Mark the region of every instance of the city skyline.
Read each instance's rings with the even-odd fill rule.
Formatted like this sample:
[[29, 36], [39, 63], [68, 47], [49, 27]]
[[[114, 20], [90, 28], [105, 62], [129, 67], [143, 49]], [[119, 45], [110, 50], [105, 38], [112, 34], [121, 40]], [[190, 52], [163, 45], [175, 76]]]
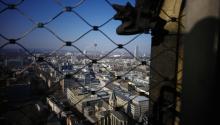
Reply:
[[[73, 13], [65, 12], [58, 17], [53, 21], [45, 26], [52, 30], [54, 32], [61, 38], [66, 41], [73, 41], [86, 32], [92, 28], [89, 26]], [[89, 22], [92, 26], [99, 26], [114, 16], [115, 12], [107, 3], [108, 2], [98, 0], [90, 1], [87, 0], [81, 4], [83, 5], [73, 9]], [[13, 10], [7, 10], [1, 14], [0, 19], [2, 23], [0, 24], [2, 28], [0, 34], [8, 38], [19, 38], [24, 33], [28, 31], [35, 26], [35, 25], [22, 16], [17, 12], [12, 12]], [[19, 5], [18, 8], [27, 15], [31, 17], [36, 23], [41, 22], [46, 22], [53, 17], [63, 9], [52, 0], [42, 2], [29, 0], [31, 1], [24, 1], [23, 4]], [[35, 29], [22, 39], [17, 42], [20, 43], [26, 48], [46, 49], [50, 49], [55, 50], [59, 48], [64, 44], [49, 32], [44, 29]], [[96, 31], [90, 32], [78, 41], [73, 44], [78, 47], [82, 50], [96, 50], [101, 52], [104, 51], [108, 52], [117, 47], [116, 45], [115, 45], [101, 33]], [[112, 39], [115, 43], [120, 44], [124, 44], [131, 40], [136, 35], [126, 36], [121, 36], [117, 35], [115, 29], [120, 25], [120, 21], [111, 20], [111, 21], [99, 29], [102, 31]], [[134, 41], [124, 47], [133, 52], [135, 46], [139, 46], [139, 50], [141, 54], [150, 54], [150, 48], [151, 44], [150, 35], [144, 34], [138, 36]], [[128, 1], [126, 0], [111, 0], [110, 3], [124, 4]], [[78, 1], [70, 1], [64, 0], [66, 1], [59, 1], [64, 5], [72, 5]], [[63, 50], [67, 50], [72, 51], [77, 50], [72, 47], [64, 47]], [[0, 46], [7, 42], [7, 41], [0, 37]], [[14, 48], [14, 45], [8, 45], [4, 48]], [[6, 5], [0, 4], [0, 9], [4, 9]], [[129, 1], [134, 5], [134, 0]], [[93, 44], [97, 44], [96, 48]]]
[[[150, 70], [150, 61], [151, 36], [148, 34], [140, 34], [123, 36], [117, 35], [116, 29], [122, 23], [113, 19], [115, 12], [110, 3], [125, 5], [128, 0], [46, 0], [42, 1], [30, 0], [21, 0], [21, 4], [17, 5], [18, 1], [13, 0], [5, 1], [0, 0], [0, 27], [3, 27], [0, 31], [0, 70], [0, 83], [1, 81], [0, 92], [2, 101], [1, 105], [6, 109], [4, 113], [0, 114], [3, 119], [5, 118], [5, 122], [19, 123], [23, 125], [55, 124], [60, 125], [70, 125], [74, 124], [93, 125], [134, 125], [148, 125]], [[11, 107], [18, 107], [28, 104], [28, 109], [22, 112], [27, 119], [20, 118], [19, 110], [24, 110], [24, 108], [11, 112]], [[33, 117], [38, 120], [35, 121], [27, 120]], [[135, 0], [130, 1], [134, 7]], [[12, 120], [18, 117], [18, 120]]]

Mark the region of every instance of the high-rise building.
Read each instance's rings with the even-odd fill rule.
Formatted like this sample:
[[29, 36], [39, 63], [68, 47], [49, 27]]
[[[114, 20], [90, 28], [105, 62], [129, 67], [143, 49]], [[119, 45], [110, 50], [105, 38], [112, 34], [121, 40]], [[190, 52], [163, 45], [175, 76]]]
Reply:
[[130, 105], [131, 107], [131, 114], [133, 118], [133, 119], [137, 120], [141, 122], [143, 120], [141, 119], [148, 110], [149, 108], [149, 99], [147, 97], [143, 96], [138, 96], [136, 97], [132, 100], [132, 104]]
[[134, 53], [134, 56], [136, 59], [139, 58], [139, 49], [138, 45], [136, 45]]

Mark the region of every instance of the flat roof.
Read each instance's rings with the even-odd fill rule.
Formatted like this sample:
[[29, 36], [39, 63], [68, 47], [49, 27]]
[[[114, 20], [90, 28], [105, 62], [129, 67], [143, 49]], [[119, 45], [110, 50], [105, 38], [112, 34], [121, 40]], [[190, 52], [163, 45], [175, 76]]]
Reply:
[[134, 98], [133, 101], [139, 102], [144, 101], [148, 101], [150, 99], [144, 96], [138, 96]]

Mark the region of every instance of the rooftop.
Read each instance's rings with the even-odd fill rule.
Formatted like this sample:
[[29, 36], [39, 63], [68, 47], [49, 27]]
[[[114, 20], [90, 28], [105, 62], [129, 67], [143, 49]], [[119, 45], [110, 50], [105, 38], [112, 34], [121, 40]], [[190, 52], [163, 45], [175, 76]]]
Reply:
[[148, 101], [150, 99], [144, 96], [138, 96], [134, 98], [133, 101], [139, 102], [144, 101]]

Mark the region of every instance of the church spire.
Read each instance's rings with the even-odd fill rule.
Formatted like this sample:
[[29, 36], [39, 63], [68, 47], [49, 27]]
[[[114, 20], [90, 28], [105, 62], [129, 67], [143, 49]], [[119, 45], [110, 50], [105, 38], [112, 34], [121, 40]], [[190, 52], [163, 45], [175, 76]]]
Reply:
[[110, 110], [114, 110], [117, 106], [117, 98], [115, 92], [115, 90], [113, 90], [111, 96], [110, 94], [109, 103], [109, 108]]

